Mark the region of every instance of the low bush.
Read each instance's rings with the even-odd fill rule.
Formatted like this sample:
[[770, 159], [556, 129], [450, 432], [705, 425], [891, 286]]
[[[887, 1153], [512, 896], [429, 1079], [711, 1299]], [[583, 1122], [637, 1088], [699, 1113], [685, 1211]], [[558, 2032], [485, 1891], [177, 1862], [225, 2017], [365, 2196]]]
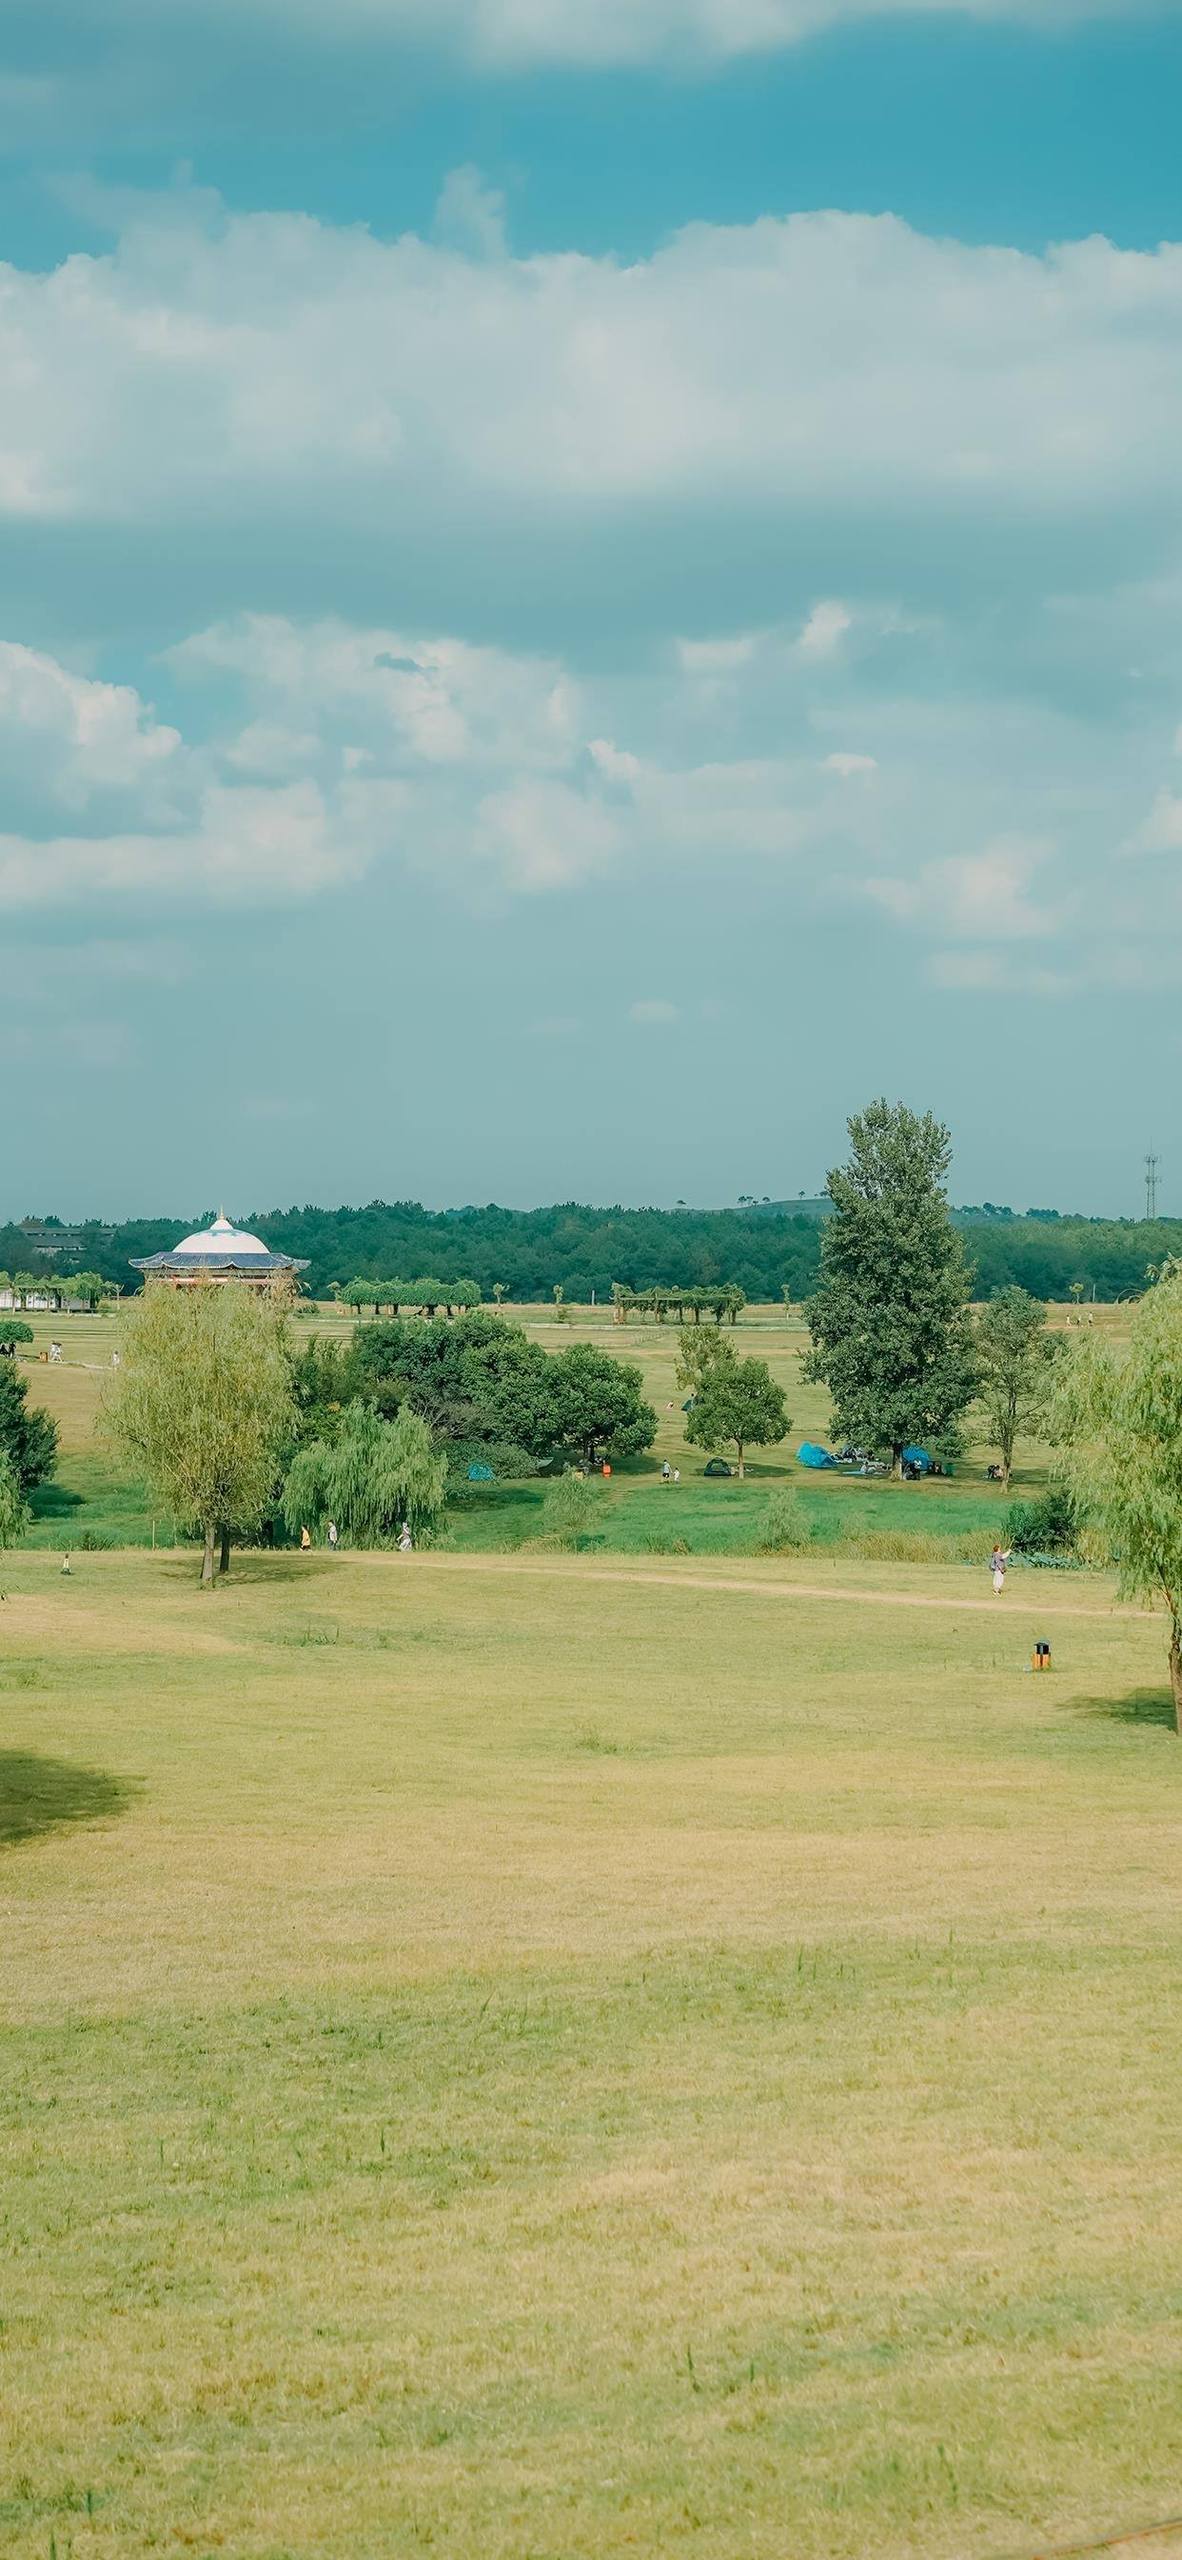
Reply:
[[542, 1506], [543, 1533], [547, 1541], [567, 1550], [578, 1550], [588, 1541], [598, 1522], [603, 1496], [601, 1486], [569, 1470], [547, 1489]]
[[1018, 1556], [1074, 1554], [1077, 1544], [1077, 1525], [1069, 1496], [1063, 1487], [1052, 1485], [1036, 1501], [1014, 1504], [1007, 1515], [1003, 1533], [1003, 1544]]
[[778, 1488], [770, 1495], [757, 1542], [757, 1553], [777, 1555], [803, 1552], [812, 1542], [814, 1533], [809, 1510], [799, 1493], [790, 1488]]

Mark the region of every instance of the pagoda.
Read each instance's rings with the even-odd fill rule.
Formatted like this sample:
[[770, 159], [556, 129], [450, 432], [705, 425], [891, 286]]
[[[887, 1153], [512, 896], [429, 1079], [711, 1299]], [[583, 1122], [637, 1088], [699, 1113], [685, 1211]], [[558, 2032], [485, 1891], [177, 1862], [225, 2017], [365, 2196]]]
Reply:
[[306, 1261], [272, 1251], [258, 1236], [235, 1228], [222, 1211], [207, 1229], [185, 1237], [174, 1249], [132, 1262], [131, 1267], [143, 1275], [145, 1283], [163, 1282], [177, 1289], [202, 1284], [240, 1283], [261, 1291], [292, 1284], [308, 1266]]

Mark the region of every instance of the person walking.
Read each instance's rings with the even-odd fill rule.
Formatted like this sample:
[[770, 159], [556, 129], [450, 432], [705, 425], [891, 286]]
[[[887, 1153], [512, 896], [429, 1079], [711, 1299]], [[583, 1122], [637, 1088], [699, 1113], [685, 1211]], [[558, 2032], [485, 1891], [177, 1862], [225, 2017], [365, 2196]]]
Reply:
[[338, 1543], [338, 1530], [335, 1520], [330, 1519], [327, 1525], [327, 1540], [330, 1550], [336, 1550]]
[[1006, 1570], [1012, 1551], [1003, 1549], [996, 1543], [991, 1558], [991, 1570], [993, 1589], [996, 1596], [1001, 1596], [1005, 1586]]
[[398, 1552], [403, 1553], [411, 1552], [413, 1548], [413, 1539], [409, 1521], [404, 1518], [398, 1537]]
[[310, 1550], [312, 1545], [311, 1534], [306, 1524], [301, 1527], [300, 1542], [301, 1552], [306, 1552]]

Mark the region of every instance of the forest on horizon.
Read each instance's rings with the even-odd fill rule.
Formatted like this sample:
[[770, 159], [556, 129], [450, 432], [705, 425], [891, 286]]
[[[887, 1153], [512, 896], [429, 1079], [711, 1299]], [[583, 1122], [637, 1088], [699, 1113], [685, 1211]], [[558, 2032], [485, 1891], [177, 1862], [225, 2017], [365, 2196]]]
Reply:
[[[318, 1298], [356, 1277], [472, 1279], [489, 1296], [497, 1285], [515, 1303], [545, 1301], [557, 1287], [572, 1304], [606, 1300], [617, 1281], [635, 1289], [736, 1283], [753, 1302], [807, 1297], [818, 1271], [822, 1203], [755, 1203], [722, 1210], [597, 1208], [570, 1202], [526, 1211], [487, 1206], [433, 1212], [414, 1202], [373, 1202], [359, 1208], [300, 1206], [249, 1213], [240, 1221], [276, 1248], [308, 1262], [303, 1286]], [[1106, 1303], [1140, 1291], [1165, 1260], [1182, 1252], [1182, 1220], [1105, 1220], [1038, 1211], [1019, 1214], [987, 1205], [953, 1212], [963, 1232], [979, 1298], [1016, 1283], [1041, 1300], [1062, 1300], [1075, 1292]], [[140, 1284], [131, 1262], [166, 1249], [214, 1214], [208, 1209], [197, 1218], [67, 1223], [50, 1218], [0, 1225], [0, 1271], [43, 1274], [92, 1270], [127, 1292]]]

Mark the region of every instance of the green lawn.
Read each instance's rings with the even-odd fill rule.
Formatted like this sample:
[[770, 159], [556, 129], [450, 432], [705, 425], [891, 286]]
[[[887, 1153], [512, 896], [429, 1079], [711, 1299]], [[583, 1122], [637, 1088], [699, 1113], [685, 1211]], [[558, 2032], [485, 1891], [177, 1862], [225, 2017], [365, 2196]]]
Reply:
[[[245, 2560], [409, 2560], [427, 2550], [497, 2560], [891, 2560], [1032, 2551], [1177, 2513], [1182, 2472], [1182, 2197], [1177, 2172], [1179, 1746], [1169, 1730], [1161, 1625], [1113, 1610], [1101, 1577], [1015, 1582], [998, 1605], [958, 1567], [899, 1572], [812, 1554], [796, 1563], [469, 1556], [250, 1559], [203, 1598], [189, 1557], [82, 1554], [64, 1581], [51, 1554], [6, 1556], [0, 1620], [0, 1866], [5, 2002], [1, 2527], [15, 2560], [126, 2560], [175, 2551]], [[1032, 1638], [1051, 1635], [1054, 1674], [1029, 1675]]]

